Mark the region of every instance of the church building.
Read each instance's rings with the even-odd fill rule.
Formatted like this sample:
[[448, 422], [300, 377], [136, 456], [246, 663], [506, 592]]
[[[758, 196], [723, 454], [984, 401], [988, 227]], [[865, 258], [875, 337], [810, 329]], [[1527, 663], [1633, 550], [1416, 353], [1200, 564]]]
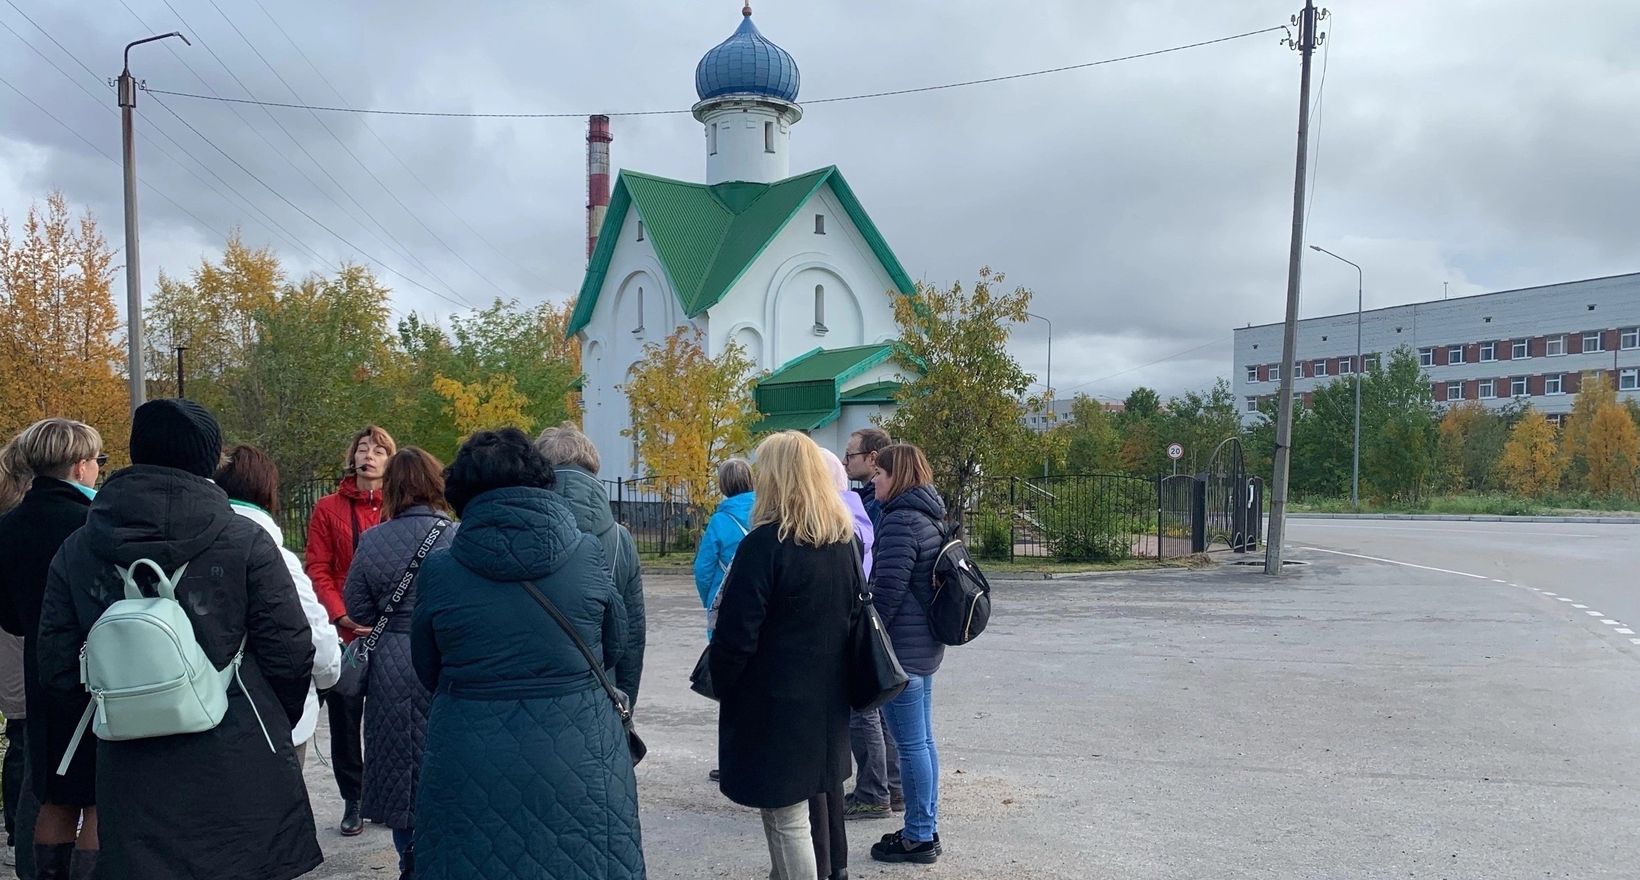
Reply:
[[893, 410], [892, 393], [904, 379], [891, 357], [896, 328], [890, 296], [912, 294], [913, 283], [836, 166], [790, 174], [791, 131], [802, 118], [799, 69], [790, 55], [758, 32], [747, 7], [737, 31], [698, 62], [694, 116], [704, 127], [705, 183], [680, 181], [624, 170], [617, 178], [568, 330], [581, 341], [585, 431], [603, 453], [603, 479], [643, 476], [633, 439], [622, 434], [630, 426], [630, 407], [621, 388], [647, 343], [661, 343], [681, 325], [697, 328], [711, 357], [733, 342], [746, 349], [761, 376], [756, 392], [762, 431], [793, 429], [807, 432], [825, 447], [841, 451], [849, 433]]

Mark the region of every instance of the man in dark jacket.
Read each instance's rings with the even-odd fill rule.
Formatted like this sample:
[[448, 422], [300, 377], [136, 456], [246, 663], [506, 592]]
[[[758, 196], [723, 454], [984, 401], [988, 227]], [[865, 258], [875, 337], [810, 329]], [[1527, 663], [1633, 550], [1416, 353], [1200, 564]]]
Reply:
[[[885, 818], [904, 808], [898, 754], [893, 738], [878, 710], [851, 713], [850, 726], [851, 749], [856, 768], [854, 791], [847, 796], [844, 814], [847, 819]], [[882, 511], [870, 478], [877, 451], [891, 444], [890, 436], [880, 428], [868, 427], [853, 432], [849, 437], [843, 458], [849, 480], [864, 483], [854, 490], [860, 497], [875, 530], [881, 521]]]
[[291, 739], [291, 726], [303, 713], [314, 656], [311, 632], [285, 563], [269, 535], [257, 523], [232, 513], [225, 492], [210, 481], [221, 455], [220, 431], [209, 412], [189, 400], [155, 400], [134, 414], [130, 448], [134, 465], [111, 476], [92, 505], [86, 525], [67, 540], [51, 565], [35, 649], [42, 686], [53, 695], [81, 696], [79, 651], [95, 621], [125, 591], [117, 569], [147, 558], [169, 573], [188, 565], [176, 591], [200, 647], [217, 669], [225, 668], [243, 648], [240, 683], [229, 684], [227, 712], [217, 727], [204, 733], [97, 743], [97, 797], [101, 810], [99, 875], [131, 880], [194, 877], [288, 880], [309, 872], [323, 861], [307, 796]]
[[613, 519], [606, 485], [596, 476], [601, 466], [599, 453], [588, 437], [570, 422], [542, 431], [534, 444], [555, 471], [556, 484], [553, 489], [573, 512], [579, 530], [598, 539], [606, 567], [610, 572], [626, 608], [627, 627], [625, 652], [613, 670], [616, 687], [626, 693], [635, 708], [642, 672], [646, 641], [646, 620], [640, 561], [631, 533]]

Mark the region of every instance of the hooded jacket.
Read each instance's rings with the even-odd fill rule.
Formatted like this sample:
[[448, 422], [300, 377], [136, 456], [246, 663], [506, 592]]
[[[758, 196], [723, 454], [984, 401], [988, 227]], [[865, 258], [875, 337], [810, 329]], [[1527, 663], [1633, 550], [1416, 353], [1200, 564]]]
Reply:
[[555, 469], [556, 484], [553, 490], [566, 504], [580, 531], [598, 539], [606, 568], [611, 573], [626, 610], [627, 629], [623, 657], [613, 670], [616, 687], [627, 694], [635, 708], [642, 674], [646, 640], [646, 617], [641, 567], [635, 543], [629, 531], [614, 520], [606, 485], [590, 472], [577, 466], [565, 465]]
[[250, 519], [233, 514], [224, 491], [207, 479], [166, 467], [137, 465], [113, 474], [93, 503], [86, 526], [67, 539], [51, 566], [35, 647], [42, 685], [52, 697], [81, 695], [79, 651], [94, 622], [125, 590], [116, 568], [146, 557], [170, 573], [188, 564], [176, 591], [203, 652], [220, 670], [244, 644], [241, 680], [229, 684], [227, 712], [216, 729], [196, 734], [96, 743], [98, 808], [108, 817], [101, 825], [98, 875], [129, 880], [187, 877], [232, 877], [247, 880], [287, 880], [307, 873], [322, 862], [309, 801], [291, 739], [291, 726], [303, 713], [314, 660], [313, 636], [285, 563], [270, 535]]
[[312, 738], [316, 728], [319, 706], [317, 691], [328, 689], [336, 684], [340, 674], [341, 650], [333, 631], [326, 609], [318, 599], [311, 581], [294, 553], [284, 548], [282, 530], [267, 511], [248, 502], [230, 501], [233, 511], [257, 524], [272, 538], [289, 573], [311, 630], [315, 656], [312, 674], [313, 681], [308, 691], [302, 716], [293, 729], [293, 742], [299, 746]]
[[928, 623], [926, 604], [931, 601], [933, 568], [943, 541], [941, 530], [946, 508], [937, 491], [930, 485], [915, 486], [886, 502], [877, 528], [872, 583], [875, 603], [904, 669], [912, 675], [933, 675], [943, 660], [944, 646], [934, 638]]
[[469, 501], [448, 552], [431, 554], [421, 568], [411, 626], [412, 660], [422, 684], [433, 693], [416, 807], [415, 868], [417, 880], [467, 880], [479, 877], [576, 878], [580, 880], [640, 880], [645, 876], [635, 775], [619, 716], [575, 644], [520, 584], [530, 580], [562, 613], [602, 665], [619, 667], [627, 627], [621, 598], [604, 566], [597, 540], [580, 530], [564, 501], [544, 489], [517, 487], [488, 491]]
[[[308, 523], [308, 538], [305, 554], [305, 568], [313, 583], [315, 591], [333, 623], [347, 614], [343, 591], [347, 575], [362, 532], [380, 523], [382, 493], [380, 489], [367, 491], [359, 488], [355, 476], [349, 475], [342, 480], [336, 492], [321, 498], [314, 507]], [[351, 642], [356, 635], [352, 630], [337, 627], [343, 642]]]
[[740, 543], [751, 529], [751, 511], [755, 501], [754, 492], [747, 491], [722, 500], [707, 522], [693, 565], [695, 583], [704, 608], [710, 610], [728, 568]]

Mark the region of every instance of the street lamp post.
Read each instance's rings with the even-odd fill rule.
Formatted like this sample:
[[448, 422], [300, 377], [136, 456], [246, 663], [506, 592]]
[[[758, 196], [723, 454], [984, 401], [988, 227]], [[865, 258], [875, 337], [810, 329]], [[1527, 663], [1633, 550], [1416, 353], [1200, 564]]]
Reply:
[[1358, 274], [1357, 345], [1354, 367], [1354, 420], [1352, 458], [1352, 482], [1351, 495], [1352, 509], [1359, 513], [1359, 488], [1361, 413], [1361, 385], [1364, 366], [1362, 359], [1362, 314], [1364, 275], [1359, 265], [1328, 250], [1311, 244], [1312, 249], [1333, 257], [1355, 268]]
[[122, 151], [124, 179], [124, 204], [128, 325], [128, 362], [130, 405], [133, 413], [145, 401], [144, 348], [136, 189], [136, 164], [134, 142], [133, 111], [136, 105], [137, 82], [129, 70], [129, 52], [135, 46], [172, 37], [181, 38], [185, 44], [192, 45], [181, 32], [171, 32], [128, 43], [124, 51], [124, 66], [118, 78], [118, 105], [121, 109]]
[[[1054, 392], [1051, 379], [1052, 347], [1052, 321], [1040, 315], [1027, 312], [1027, 317], [1041, 321], [1047, 325], [1047, 350], [1046, 383], [1048, 395], [1047, 412], [1050, 420], [1054, 419]], [[1049, 460], [1046, 451], [1044, 455], [1043, 474], [1045, 478], [1049, 476]]]
[[184, 345], [179, 344], [174, 346], [176, 358], [176, 396], [179, 398], [185, 398], [184, 369], [184, 354], [188, 347]]

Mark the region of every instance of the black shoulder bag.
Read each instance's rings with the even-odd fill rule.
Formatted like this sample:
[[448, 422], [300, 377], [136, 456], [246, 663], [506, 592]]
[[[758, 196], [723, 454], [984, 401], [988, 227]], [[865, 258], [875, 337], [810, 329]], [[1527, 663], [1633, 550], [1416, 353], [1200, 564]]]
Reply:
[[369, 635], [349, 643], [343, 653], [340, 677], [331, 691], [348, 698], [365, 697], [368, 689], [368, 670], [369, 656], [385, 633], [386, 624], [396, 608], [403, 600], [419, 572], [419, 568], [441, 535], [451, 524], [451, 520], [440, 518], [429, 531], [409, 563], [385, 606], [377, 618]]
[[577, 647], [615, 708], [626, 736], [632, 762], [635, 767], [646, 755], [647, 747], [635, 730], [632, 714], [626, 696], [611, 683], [602, 665], [573, 626], [547, 597], [531, 582], [526, 581], [522, 584], [535, 601], [542, 606]]

